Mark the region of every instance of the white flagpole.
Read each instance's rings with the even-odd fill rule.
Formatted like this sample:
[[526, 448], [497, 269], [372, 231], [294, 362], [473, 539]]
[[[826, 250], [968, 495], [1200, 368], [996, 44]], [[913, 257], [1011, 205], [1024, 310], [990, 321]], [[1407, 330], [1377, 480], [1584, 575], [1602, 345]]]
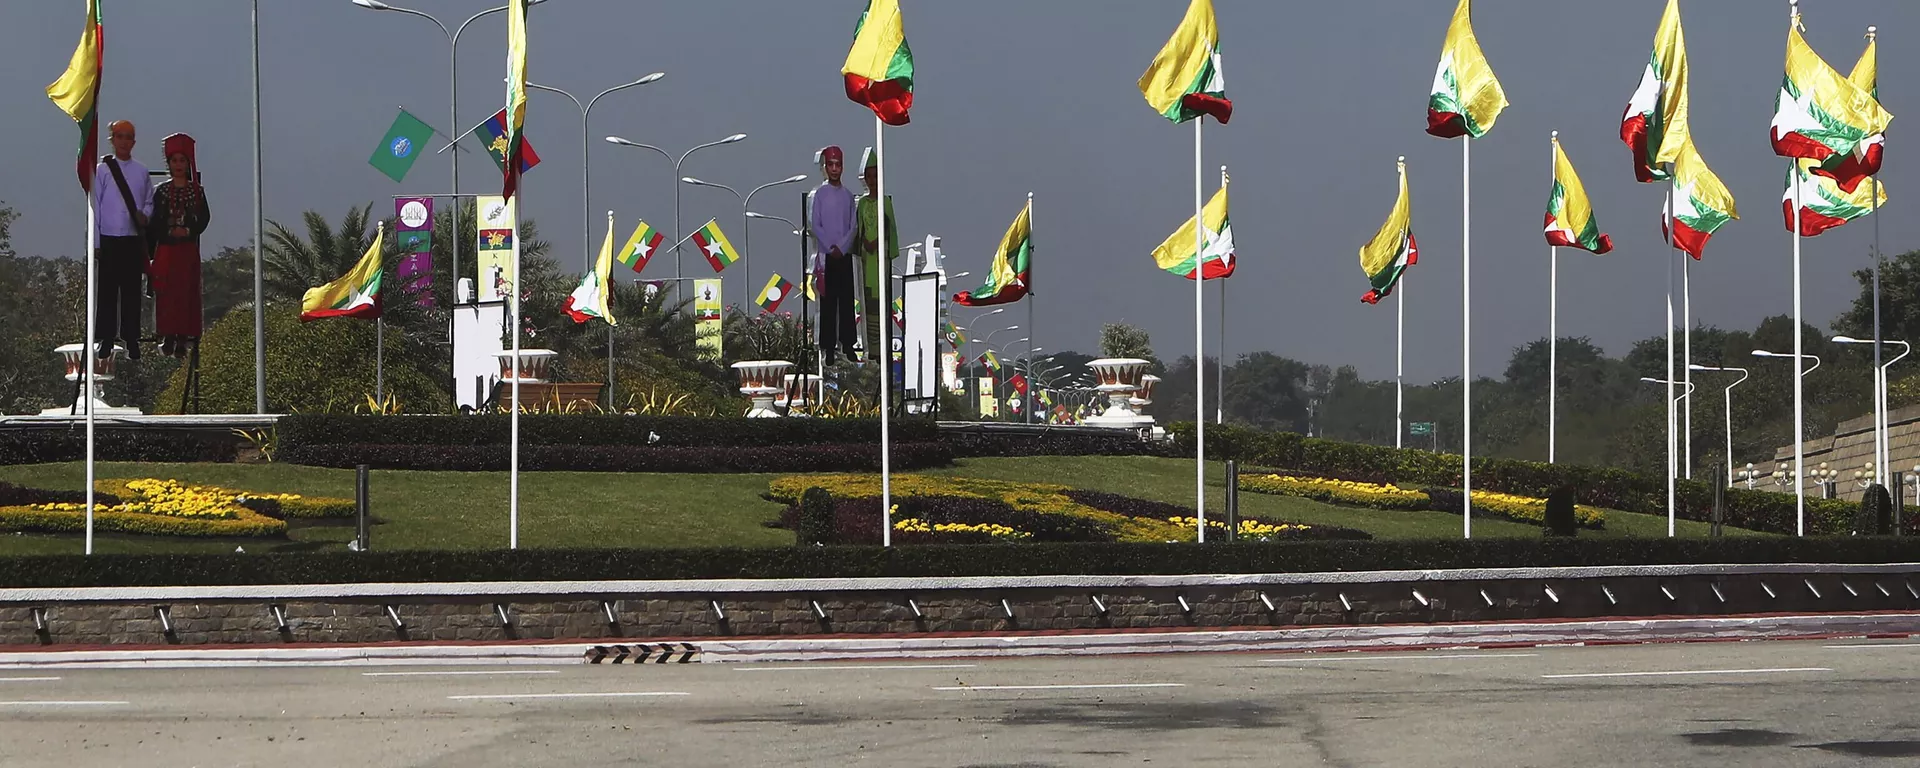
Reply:
[[1792, 217], [1794, 234], [1793, 245], [1793, 284], [1794, 400], [1796, 523], [1796, 536], [1805, 536], [1804, 439], [1804, 417], [1803, 344], [1801, 272], [1802, 209], [1801, 186], [1795, 161], [1789, 157], [1789, 179], [1793, 186], [1794, 207]]
[[[98, 327], [96, 316], [98, 299], [96, 280], [97, 270], [97, 250], [94, 246], [98, 224], [91, 191], [87, 195], [87, 230], [86, 251], [87, 257], [86, 324], [87, 331], [81, 358], [84, 364], [83, 383], [80, 394], [84, 407], [86, 452], [85, 483], [86, 527], [84, 540], [84, 554], [91, 555], [93, 551], [95, 499], [95, 434], [94, 393]], [[109, 346], [109, 356], [113, 349]]]
[[[1673, 266], [1663, 258], [1662, 262], [1666, 274], [1667, 288], [1665, 307], [1666, 409], [1667, 444], [1667, 512], [1669, 537], [1676, 536], [1677, 516], [1676, 510], [1677, 496], [1676, 480], [1678, 450], [1676, 440], [1676, 421], [1674, 391], [1673, 332], [1674, 319], [1673, 304]], [[1680, 251], [1677, 236], [1678, 221], [1675, 215], [1677, 181], [1673, 166], [1668, 164], [1669, 188], [1667, 203], [1666, 231], [1671, 251], [1678, 252], [1683, 262], [1687, 257], [1684, 251]]]
[[[1873, 269], [1874, 345], [1876, 431], [1876, 482], [1886, 485], [1890, 476], [1889, 426], [1885, 371], [1882, 365], [1882, 353], [1883, 343], [1880, 310], [1880, 276], [1883, 266], [1881, 251], [1879, 220], [1877, 214], [1877, 200], [1880, 190], [1877, 176], [1870, 179], [1873, 185], [1870, 194], [1870, 212], [1874, 220], [1874, 265]], [[1869, 34], [1873, 34], [1876, 29], [1870, 27]]]
[[384, 317], [376, 317], [376, 377], [375, 400], [384, 407]]
[[1471, 388], [1472, 378], [1470, 348], [1471, 330], [1470, 255], [1470, 156], [1471, 136], [1462, 136], [1463, 221], [1462, 278], [1463, 302], [1462, 324], [1463, 368], [1463, 408], [1462, 412], [1463, 434], [1463, 461], [1462, 465], [1463, 503], [1463, 538], [1471, 539], [1472, 530], [1471, 463]]
[[512, 279], [509, 283], [509, 300], [512, 308], [509, 331], [512, 338], [513, 377], [511, 382], [510, 443], [510, 534], [509, 549], [518, 549], [519, 494], [519, 449], [522, 367], [522, 310], [521, 293], [523, 288], [520, 259], [519, 199], [524, 197], [518, 183], [520, 171], [518, 162], [510, 155], [507, 161], [516, 180], [515, 197], [507, 201], [512, 204], [514, 241], [512, 252]]
[[[1224, 424], [1224, 375], [1226, 364], [1227, 296], [1227, 278], [1222, 278], [1220, 284], [1219, 331], [1218, 341], [1220, 354], [1217, 359], [1216, 380], [1216, 424]], [[1196, 256], [1196, 279], [1204, 280], [1203, 262]], [[1227, 166], [1223, 165], [1219, 168], [1221, 172], [1221, 187], [1225, 188], [1228, 183]], [[1224, 253], [1220, 258], [1225, 259]]]
[[[1032, 264], [1030, 259], [1028, 264], [1027, 295], [1023, 297], [1028, 309], [1028, 319], [1027, 328], [1029, 332], [1027, 361], [1028, 377], [1033, 380], [1028, 382], [1028, 393], [1022, 397], [1024, 408], [1025, 423], [1032, 423], [1035, 412], [1037, 377], [1034, 373], [1038, 334], [1035, 319], [1035, 303], [1032, 292]], [[1029, 220], [1029, 249], [1032, 245], [1032, 210], [1033, 194], [1030, 190], [1027, 194], [1027, 205], [1026, 209]]]
[[1691, 395], [1693, 388], [1691, 381], [1691, 325], [1690, 274], [1692, 258], [1684, 253], [1680, 259], [1682, 267], [1682, 326], [1683, 354], [1680, 369], [1682, 389], [1681, 428], [1682, 461], [1681, 466], [1681, 477], [1690, 479], [1693, 465], [1691, 435]]
[[1194, 221], [1196, 272], [1194, 279], [1195, 315], [1196, 439], [1196, 508], [1197, 542], [1206, 542], [1205, 514], [1204, 405], [1204, 333], [1203, 296], [1204, 274], [1200, 260], [1204, 251], [1204, 237], [1202, 161], [1202, 127], [1206, 117], [1200, 116], [1194, 119], [1194, 194], [1195, 214]]
[[867, 310], [871, 312], [882, 312], [880, 348], [871, 354], [879, 361], [879, 395], [881, 432], [882, 516], [882, 545], [891, 547], [890, 404], [890, 393], [892, 381], [891, 328], [891, 307], [888, 297], [890, 252], [886, 235], [886, 220], [885, 169], [888, 164], [883, 144], [884, 122], [875, 115], [875, 153], [880, 159], [876, 192], [877, 249], [879, 284], [879, 306]]
[[[1555, 463], [1557, 430], [1557, 270], [1558, 246], [1550, 246], [1550, 317], [1549, 340], [1549, 424], [1548, 463]], [[1552, 131], [1552, 142], [1554, 153], [1550, 160], [1550, 176], [1557, 172], [1558, 148], [1557, 140], [1558, 132]]]
[[1402, 388], [1403, 370], [1405, 291], [1406, 280], [1404, 270], [1400, 279], [1394, 290], [1398, 297], [1396, 301], [1396, 359], [1395, 398], [1396, 448], [1402, 448], [1405, 429], [1403, 421], [1403, 393]]

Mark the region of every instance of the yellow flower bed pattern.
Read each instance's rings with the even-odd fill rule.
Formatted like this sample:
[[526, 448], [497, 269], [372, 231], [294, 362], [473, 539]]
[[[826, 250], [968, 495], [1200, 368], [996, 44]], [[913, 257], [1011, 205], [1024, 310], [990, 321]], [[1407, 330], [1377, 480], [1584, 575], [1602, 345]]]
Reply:
[[[895, 499], [918, 497], [965, 497], [1001, 501], [1013, 509], [1037, 514], [1065, 516], [1093, 522], [1112, 534], [1114, 541], [1129, 542], [1195, 541], [1197, 528], [1189, 517], [1183, 525], [1178, 518], [1168, 520], [1124, 515], [1087, 506], [1065, 495], [1070, 488], [1062, 485], [906, 474], [893, 476], [891, 490]], [[795, 505], [808, 487], [822, 487], [838, 498], [872, 498], [882, 495], [878, 475], [823, 474], [783, 476], [770, 483], [769, 496], [777, 501]], [[997, 539], [1016, 540], [1031, 538], [1031, 533], [996, 524], [946, 524], [963, 526], [952, 531], [986, 533]], [[935, 532], [951, 530], [914, 518], [894, 521], [895, 531]], [[1245, 520], [1261, 532], [1250, 536], [1258, 537], [1294, 530], [1304, 530], [1306, 526], [1278, 526]], [[910, 523], [912, 528], [900, 527]]]
[[[1472, 495], [1476, 513], [1483, 511], [1493, 512], [1520, 521], [1543, 523], [1545, 519], [1546, 499], [1483, 491], [1474, 491]], [[1605, 511], [1599, 508], [1576, 504], [1574, 510], [1575, 523], [1581, 527], [1600, 528], [1605, 522]]]
[[[120, 498], [119, 505], [95, 505], [94, 524], [95, 531], [146, 535], [200, 537], [251, 537], [284, 535], [287, 523], [249, 509], [238, 503], [241, 493], [210, 486], [195, 486], [164, 479], [100, 480], [95, 489]], [[77, 532], [85, 530], [85, 505], [70, 502], [6, 507], [0, 507], [0, 530], [54, 532]]]
[[1242, 490], [1278, 495], [1306, 498], [1322, 502], [1391, 510], [1413, 510], [1425, 508], [1430, 500], [1425, 492], [1403, 489], [1395, 486], [1315, 477], [1273, 475], [1242, 477], [1239, 485]]

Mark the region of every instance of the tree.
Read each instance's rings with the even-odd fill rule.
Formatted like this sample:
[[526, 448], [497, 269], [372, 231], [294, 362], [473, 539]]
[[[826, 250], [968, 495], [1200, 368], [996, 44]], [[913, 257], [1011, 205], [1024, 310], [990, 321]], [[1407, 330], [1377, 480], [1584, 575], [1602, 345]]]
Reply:
[[1164, 366], [1154, 354], [1151, 345], [1149, 334], [1143, 329], [1124, 323], [1109, 323], [1102, 326], [1100, 348], [1102, 355], [1111, 358], [1132, 358], [1148, 360], [1152, 364], [1149, 371], [1156, 372], [1164, 370]]
[[11, 257], [15, 255], [11, 247], [10, 236], [10, 229], [11, 225], [18, 215], [14, 210], [4, 204], [4, 201], [0, 201], [0, 257]]

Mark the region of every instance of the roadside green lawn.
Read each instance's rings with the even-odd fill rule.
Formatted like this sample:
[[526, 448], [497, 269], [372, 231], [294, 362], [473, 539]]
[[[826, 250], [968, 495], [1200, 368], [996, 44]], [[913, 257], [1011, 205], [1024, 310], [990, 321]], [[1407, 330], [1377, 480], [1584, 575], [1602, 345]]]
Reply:
[[[791, 532], [764, 527], [782, 507], [761, 497], [774, 475], [530, 472], [521, 474], [520, 544], [529, 547], [781, 546], [792, 543]], [[502, 473], [375, 471], [371, 477], [371, 507], [377, 522], [371, 537], [376, 549], [502, 549], [508, 544], [508, 478]], [[968, 459], [929, 474], [1052, 483], [1192, 506], [1194, 499], [1194, 467], [1191, 461], [1148, 457], [1024, 457]], [[353, 498], [354, 472], [289, 465], [100, 463], [95, 467], [98, 478], [159, 477], [253, 491]], [[1461, 536], [1462, 518], [1448, 513], [1385, 511], [1338, 507], [1307, 500], [1244, 492], [1240, 496], [1244, 514], [1304, 523], [1358, 528], [1381, 538], [1451, 538]], [[96, 551], [106, 553], [231, 552], [238, 545], [252, 552], [340, 549], [353, 537], [352, 521], [294, 522], [286, 539], [192, 539], [105, 535], [96, 537]], [[76, 489], [83, 484], [84, 466], [76, 463], [0, 467], [0, 480], [37, 488]], [[82, 546], [79, 534], [0, 534], [0, 555], [78, 553]], [[1609, 510], [1606, 531], [1581, 531], [1581, 537], [1664, 537], [1665, 518]], [[1538, 537], [1538, 526], [1476, 517], [1475, 537]], [[1224, 510], [1224, 465], [1209, 462], [1207, 479], [1209, 516]], [[1680, 536], [1707, 536], [1707, 524], [1679, 521]], [[1730, 528], [1728, 535], [1765, 535]]]

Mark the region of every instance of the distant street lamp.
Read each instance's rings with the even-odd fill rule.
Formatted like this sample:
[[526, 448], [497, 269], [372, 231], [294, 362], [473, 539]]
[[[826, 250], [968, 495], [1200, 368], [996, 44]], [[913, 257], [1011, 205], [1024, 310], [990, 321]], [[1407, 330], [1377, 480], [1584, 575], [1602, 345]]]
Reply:
[[1727, 483], [1730, 488], [1734, 482], [1731, 430], [1731, 389], [1749, 378], [1749, 372], [1746, 368], [1708, 366], [1697, 364], [1689, 364], [1689, 370], [1700, 371], [1739, 372], [1741, 377], [1725, 388], [1723, 398], [1725, 413], [1725, 455], [1727, 470]]
[[775, 186], [806, 181], [808, 177], [804, 173], [764, 184], [754, 188], [744, 196], [730, 186], [705, 181], [692, 177], [682, 177], [679, 181], [690, 185], [711, 187], [725, 190], [735, 195], [741, 202], [743, 218], [741, 233], [741, 281], [743, 285], [743, 307], [751, 301], [750, 244], [750, 231], [747, 220], [753, 216], [749, 209], [753, 196], [762, 190]]
[[[694, 146], [683, 153], [676, 159], [667, 151], [656, 146], [631, 141], [618, 136], [607, 136], [604, 140], [615, 145], [652, 150], [660, 154], [673, 164], [673, 175], [676, 180], [681, 176], [681, 167], [689, 156], [700, 149], [734, 143], [746, 139], [746, 133], [736, 133], [719, 140]], [[681, 204], [680, 185], [677, 181], [673, 185], [674, 195], [675, 245], [676, 291], [682, 290], [680, 282], [683, 278], [682, 247], [685, 235], [681, 218]]]

